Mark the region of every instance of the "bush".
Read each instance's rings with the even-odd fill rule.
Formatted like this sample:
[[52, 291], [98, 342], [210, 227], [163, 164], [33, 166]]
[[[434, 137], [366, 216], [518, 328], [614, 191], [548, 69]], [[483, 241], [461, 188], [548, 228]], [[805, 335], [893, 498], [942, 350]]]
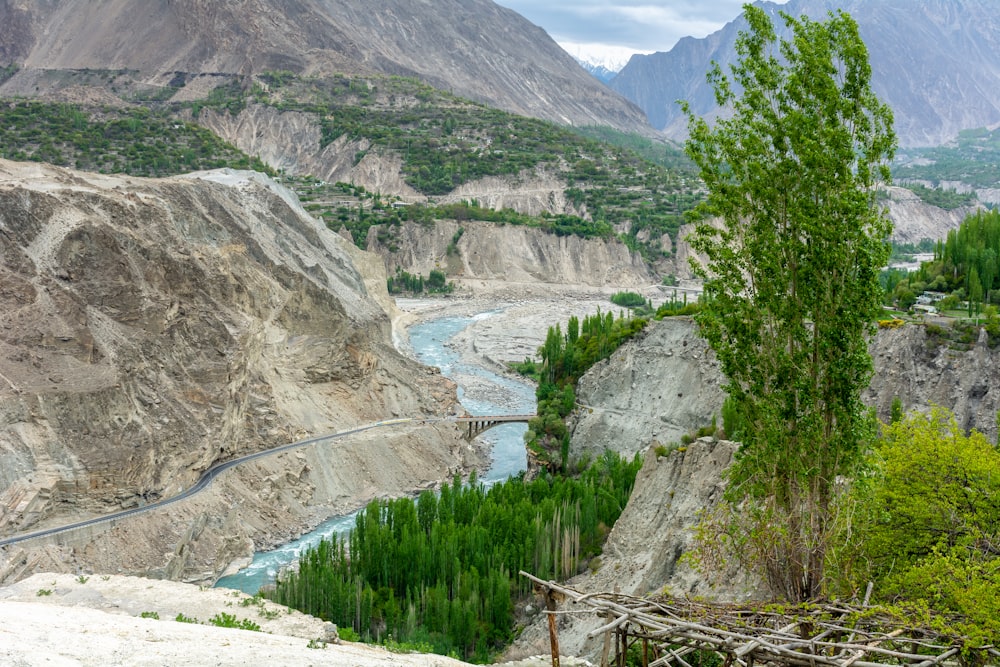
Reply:
[[219, 627], [234, 628], [255, 631], [261, 631], [260, 625], [249, 619], [237, 619], [234, 615], [222, 612], [209, 619], [209, 624]]
[[884, 600], [923, 604], [940, 613], [958, 613], [964, 618], [955, 622], [956, 633], [993, 642], [1000, 640], [1000, 554], [995, 546], [1000, 542], [1000, 453], [980, 432], [965, 433], [949, 412], [935, 408], [929, 416], [914, 412], [885, 427], [883, 436], [869, 462], [870, 473], [856, 482], [851, 492], [852, 514], [856, 519], [833, 565], [834, 574], [851, 573], [844, 588], [858, 590], [868, 581], [874, 581], [876, 594]]
[[623, 292], [614, 293], [610, 298], [613, 303], [619, 306], [633, 308], [647, 306], [647, 301], [643, 296], [634, 292]]

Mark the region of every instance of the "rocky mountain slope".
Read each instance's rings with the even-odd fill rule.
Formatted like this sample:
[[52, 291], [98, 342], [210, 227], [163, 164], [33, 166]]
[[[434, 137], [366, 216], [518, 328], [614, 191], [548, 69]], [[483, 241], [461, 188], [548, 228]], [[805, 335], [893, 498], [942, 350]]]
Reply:
[[516, 13], [487, 0], [400, 1], [376, 5], [359, 0], [295, 0], [275, 4], [261, 0], [103, 0], [98, 5], [84, 0], [61, 2], [0, 0], [0, 66], [15, 61], [29, 70], [56, 69], [140, 70], [151, 82], [166, 83], [180, 72], [253, 74], [269, 70], [288, 70], [303, 74], [376, 73], [419, 78], [440, 89], [513, 112], [566, 124], [609, 125], [627, 130], [650, 132], [641, 110], [588, 75], [545, 32]]
[[[662, 276], [669, 274], [686, 281], [694, 278], [689, 261], [692, 251], [686, 237], [691, 230], [689, 225], [681, 227], [676, 244], [665, 234], [659, 243], [671, 253], [651, 263], [645, 261], [641, 255], [617, 240], [585, 239], [574, 236], [557, 236], [532, 228], [473, 221], [439, 220], [430, 225], [407, 223], [396, 226], [373, 226], [369, 231], [367, 249], [381, 256], [390, 275], [400, 270], [425, 276], [433, 269], [444, 270], [450, 280], [474, 290], [482, 290], [486, 283], [532, 284], [585, 286], [594, 288], [635, 289], [659, 284]], [[459, 193], [446, 198], [460, 200], [463, 193], [482, 202], [535, 213], [545, 210], [567, 212], [576, 211], [565, 196], [565, 186], [557, 179], [526, 178], [516, 182], [493, 178], [466, 184]], [[893, 240], [915, 244], [924, 238], [941, 239], [975, 209], [970, 207], [947, 210], [922, 202], [911, 190], [890, 186], [886, 206], [894, 226]], [[461, 235], [450, 255], [449, 247], [461, 228]]]
[[[38, 165], [0, 161], [0, 492], [0, 535], [65, 523], [170, 496], [191, 485], [211, 464], [296, 439], [393, 417], [446, 413], [455, 407], [454, 385], [394, 350], [382, 263], [330, 232], [304, 212], [291, 193], [252, 172], [209, 172], [162, 180], [96, 176]], [[234, 559], [247, 557], [252, 549], [288, 539], [325, 516], [360, 504], [378, 494], [414, 491], [483, 461], [451, 428], [399, 428], [269, 458], [225, 474], [204, 494], [173, 508], [51, 540], [0, 550], [0, 582], [41, 569], [71, 570], [82, 565], [105, 572], [137, 572], [178, 579], [211, 581]]]
[[[609, 448], [629, 454], [645, 450], [653, 442], [666, 445], [711, 423], [713, 416], [721, 418], [724, 381], [715, 358], [689, 318], [667, 318], [650, 325], [640, 337], [623, 345], [610, 359], [597, 364], [579, 381], [577, 399], [588, 409], [577, 410], [573, 427], [573, 453], [600, 451]], [[995, 441], [1000, 398], [1000, 348], [990, 349], [982, 339], [966, 351], [951, 348], [918, 323], [895, 329], [881, 329], [870, 347], [876, 371], [863, 400], [876, 409], [879, 419], [888, 420], [893, 399], [899, 397], [905, 410], [928, 410], [932, 404], [951, 409], [964, 429], [976, 428]]]
[[[778, 17], [778, 10], [819, 20], [839, 8], [851, 14], [859, 24], [859, 31], [869, 50], [874, 90], [894, 109], [896, 129], [901, 146], [935, 146], [955, 137], [960, 129], [993, 126], [1000, 121], [1000, 60], [995, 45], [1000, 38], [1000, 12], [992, 0], [792, 0], [785, 4], [761, 3], [780, 29], [779, 34], [787, 33]], [[675, 138], [685, 135], [686, 123], [675, 100], [687, 99], [697, 114], [712, 114], [716, 106], [704, 76], [713, 60], [725, 66], [735, 61], [734, 42], [739, 30], [747, 28], [742, 16], [704, 39], [684, 38], [668, 52], [635, 56], [609, 85], [644, 109], [652, 125]]]

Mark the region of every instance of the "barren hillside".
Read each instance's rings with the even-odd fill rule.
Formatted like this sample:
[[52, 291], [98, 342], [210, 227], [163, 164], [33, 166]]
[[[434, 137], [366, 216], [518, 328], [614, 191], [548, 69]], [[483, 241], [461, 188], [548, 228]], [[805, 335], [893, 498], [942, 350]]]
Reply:
[[[433, 371], [400, 356], [393, 347], [384, 275], [379, 260], [358, 250], [308, 216], [289, 192], [255, 173], [213, 172], [160, 180], [95, 176], [42, 166], [0, 162], [0, 461], [0, 535], [65, 523], [170, 496], [191, 485], [213, 463], [296, 439], [393, 417], [447, 413], [455, 407], [454, 385]], [[169, 510], [0, 553], [0, 581], [20, 577], [39, 568], [69, 570], [78, 567], [211, 581], [234, 559], [248, 556], [253, 548], [285, 540], [328, 515], [361, 504], [373, 496], [423, 488], [483, 460], [450, 428], [399, 429], [309, 448], [229, 472], [206, 493]]]
[[72, 0], [65, 2], [0, 0], [0, 66], [14, 61], [30, 69], [139, 70], [151, 80], [170, 79], [176, 72], [250, 74], [284, 69], [303, 74], [378, 73], [418, 78], [440, 89], [516, 113], [566, 124], [609, 125], [625, 130], [652, 132], [638, 108], [590, 76], [542, 30], [516, 13], [487, 0], [404, 0], [374, 5], [363, 1], [295, 0], [280, 3], [230, 0]]

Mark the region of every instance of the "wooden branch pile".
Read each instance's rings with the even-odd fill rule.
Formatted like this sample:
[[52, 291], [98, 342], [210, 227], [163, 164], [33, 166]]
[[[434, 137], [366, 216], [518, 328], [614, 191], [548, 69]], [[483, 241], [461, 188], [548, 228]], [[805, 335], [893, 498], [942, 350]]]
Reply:
[[[782, 667], [881, 667], [885, 665], [903, 665], [909, 667], [931, 667], [944, 664], [973, 664], [979, 667], [1000, 665], [1000, 653], [994, 645], [963, 650], [962, 638], [946, 636], [934, 630], [906, 625], [904, 620], [875, 609], [838, 603], [791, 606], [763, 605], [740, 607], [735, 605], [703, 603], [666, 596], [645, 598], [609, 593], [582, 594], [570, 588], [523, 573], [546, 596], [547, 608], [552, 609], [552, 598], [566, 600], [562, 610], [546, 612], [550, 614], [581, 613], [567, 608], [570, 604], [585, 606], [608, 621], [588, 634], [589, 638], [605, 635], [602, 665], [624, 665], [629, 648], [637, 645], [643, 667], [698, 667], [705, 664], [705, 652], [720, 656], [723, 667], [771, 665]], [[558, 667], [558, 645], [553, 623], [549, 622], [553, 643], [553, 665]], [[614, 662], [608, 662], [612, 643], [615, 648]]]

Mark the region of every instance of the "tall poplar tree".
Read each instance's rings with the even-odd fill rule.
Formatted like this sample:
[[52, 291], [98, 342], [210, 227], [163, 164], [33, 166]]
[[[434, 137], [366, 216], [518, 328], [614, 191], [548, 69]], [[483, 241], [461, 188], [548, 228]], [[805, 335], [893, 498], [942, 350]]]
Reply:
[[775, 593], [792, 600], [811, 599], [821, 593], [825, 557], [833, 531], [837, 477], [852, 474], [872, 433], [874, 418], [859, 399], [873, 372], [866, 342], [880, 309], [879, 271], [887, 263], [891, 225], [876, 198], [877, 186], [889, 180], [888, 165], [896, 146], [891, 110], [872, 93], [867, 50], [851, 17], [840, 10], [822, 22], [780, 14], [792, 37], [778, 41], [771, 21], [762, 9], [746, 4], [743, 12], [750, 26], [736, 41], [738, 60], [728, 77], [716, 63], [707, 76], [724, 111], [713, 124], [695, 116], [685, 104], [690, 136], [685, 150], [698, 166], [708, 191], [692, 243], [707, 261], [694, 267], [703, 279], [707, 305], [698, 317], [701, 331], [717, 355], [744, 424], [742, 445], [728, 474], [728, 521], [723, 529], [731, 548], [758, 568]]

